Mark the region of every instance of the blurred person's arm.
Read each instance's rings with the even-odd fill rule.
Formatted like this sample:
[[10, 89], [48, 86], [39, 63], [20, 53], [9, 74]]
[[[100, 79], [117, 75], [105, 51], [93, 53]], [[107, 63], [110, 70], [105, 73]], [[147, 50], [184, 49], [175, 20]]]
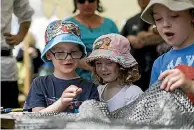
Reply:
[[147, 46], [157, 46], [157, 53], [160, 55], [170, 50], [171, 46], [166, 43], [159, 34], [154, 33], [150, 32], [140, 32], [138, 35], [138, 39], [140, 39], [140, 41], [144, 42], [140, 44], [142, 44], [142, 47]]
[[27, 33], [30, 26], [31, 22], [24, 22], [20, 24], [19, 30], [17, 34], [15, 35], [12, 34], [8, 32], [6, 33], [4, 33], [5, 39], [6, 40], [8, 44], [13, 46], [17, 45], [22, 42], [24, 38]]
[[159, 45], [163, 43], [164, 43], [164, 41], [161, 37], [160, 35], [156, 34], [146, 31], [141, 31], [137, 36], [133, 35], [128, 35], [127, 37], [131, 43], [131, 46], [134, 48], [142, 48], [146, 46]]
[[149, 31], [143, 31], [139, 33], [138, 34], [138, 38], [144, 41], [144, 46], [157, 45], [159, 45], [165, 42], [159, 34], [157, 30], [156, 26], [150, 26], [148, 30]]
[[34, 12], [32, 8], [30, 7], [29, 2], [28, 0], [15, 0], [13, 6], [13, 11], [16, 16], [17, 16], [19, 24], [20, 24], [19, 30], [17, 34], [15, 35], [13, 35], [9, 32], [7, 32], [3, 35], [5, 35], [5, 38], [8, 43], [9, 44], [15, 46], [13, 45], [18, 45], [19, 43], [23, 41], [24, 38], [27, 33], [31, 23], [31, 19]]
[[144, 41], [144, 46], [158, 45], [159, 45], [165, 41], [161, 38], [161, 36], [157, 34], [153, 34], [149, 35], [149, 34], [150, 33], [146, 34], [145, 35], [140, 37], [140, 39]]
[[29, 4], [29, 0], [15, 0], [14, 3], [13, 7], [14, 13], [17, 16], [19, 24], [20, 24], [19, 32], [16, 34], [18, 35], [20, 40], [22, 40], [19, 42], [23, 41], [24, 38], [28, 31], [28, 30], [30, 27], [32, 16], [34, 13], [34, 11]]
[[137, 37], [138, 36], [132, 35], [128, 35], [127, 37], [129, 41], [131, 46], [136, 49], [139, 49], [144, 47], [144, 42]]

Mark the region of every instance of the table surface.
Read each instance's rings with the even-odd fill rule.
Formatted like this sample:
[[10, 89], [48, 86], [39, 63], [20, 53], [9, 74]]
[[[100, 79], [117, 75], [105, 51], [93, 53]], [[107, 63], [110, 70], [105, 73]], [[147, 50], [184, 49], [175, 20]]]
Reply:
[[8, 129], [14, 129], [15, 123], [15, 119], [16, 119], [22, 116], [22, 112], [13, 112], [9, 113], [1, 114], [0, 119], [1, 117], [1, 128]]

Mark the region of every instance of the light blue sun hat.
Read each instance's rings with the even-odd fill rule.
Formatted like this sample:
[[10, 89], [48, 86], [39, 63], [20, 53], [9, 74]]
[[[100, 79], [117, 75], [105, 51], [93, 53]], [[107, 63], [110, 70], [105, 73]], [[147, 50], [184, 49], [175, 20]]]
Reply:
[[47, 59], [46, 54], [50, 49], [59, 43], [70, 43], [77, 44], [81, 46], [81, 50], [83, 54], [82, 58], [83, 57], [87, 55], [86, 48], [86, 46], [84, 44], [81, 39], [80, 33], [80, 29], [79, 29], [78, 25], [75, 24], [71, 22], [67, 21], [59, 20], [57, 20], [52, 22], [47, 26], [45, 33], [45, 42], [46, 44], [44, 49], [41, 55], [41, 59], [45, 62], [49, 62], [51, 61]]

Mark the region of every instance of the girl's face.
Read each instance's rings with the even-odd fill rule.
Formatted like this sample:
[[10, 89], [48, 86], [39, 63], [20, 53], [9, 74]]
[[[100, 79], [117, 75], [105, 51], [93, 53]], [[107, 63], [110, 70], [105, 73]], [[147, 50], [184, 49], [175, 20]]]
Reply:
[[113, 82], [117, 79], [119, 72], [119, 65], [116, 63], [112, 61], [107, 59], [102, 58], [95, 61], [95, 66], [97, 75], [101, 77], [103, 80], [103, 81], [108, 83]]
[[193, 21], [194, 23], [194, 20], [188, 10], [182, 11], [172, 11], [170, 10], [165, 6], [158, 4], [157, 4], [153, 6], [153, 15], [157, 29], [162, 38], [170, 45], [173, 46], [174, 49], [180, 49], [185, 47], [193, 43], [194, 41], [194, 28], [192, 24]]
[[80, 49], [76, 44], [68, 43], [60, 43], [55, 46], [49, 51], [47, 53], [47, 58], [48, 60], [52, 60], [53, 63], [55, 68], [55, 74], [56, 74], [63, 77], [68, 75], [70, 76], [75, 74], [75, 69], [77, 68], [78, 62], [80, 59], [82, 55], [82, 53]]
[[85, 15], [89, 15], [94, 14], [96, 9], [97, 9], [97, 0], [76, 0], [77, 7], [81, 14]]

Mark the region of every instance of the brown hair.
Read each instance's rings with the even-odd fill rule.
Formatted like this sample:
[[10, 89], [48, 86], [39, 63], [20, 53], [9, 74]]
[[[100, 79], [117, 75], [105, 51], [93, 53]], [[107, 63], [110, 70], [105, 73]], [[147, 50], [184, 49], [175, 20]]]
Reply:
[[[190, 15], [191, 13], [192, 18], [194, 18], [194, 8], [193, 8], [189, 10]], [[194, 28], [194, 22], [192, 22], [193, 26]]]
[[[96, 10], [100, 13], [104, 12], [104, 9], [100, 2], [100, 0], [97, 0], [97, 9]], [[77, 5], [76, 0], [73, 1], [74, 8], [73, 12], [74, 14], [77, 10]]]
[[[119, 66], [119, 75], [117, 79], [117, 80], [120, 85], [129, 85], [136, 81], [140, 79], [141, 75], [140, 75], [138, 67], [140, 66], [136, 65], [132, 67], [128, 68], [123, 68], [120, 64]], [[101, 77], [97, 75], [99, 74], [96, 73], [96, 68], [97, 67], [93, 66], [94, 64], [94, 63], [92, 64], [93, 68], [94, 69], [92, 75], [94, 79], [95, 83], [100, 84], [105, 84], [105, 83]]]

